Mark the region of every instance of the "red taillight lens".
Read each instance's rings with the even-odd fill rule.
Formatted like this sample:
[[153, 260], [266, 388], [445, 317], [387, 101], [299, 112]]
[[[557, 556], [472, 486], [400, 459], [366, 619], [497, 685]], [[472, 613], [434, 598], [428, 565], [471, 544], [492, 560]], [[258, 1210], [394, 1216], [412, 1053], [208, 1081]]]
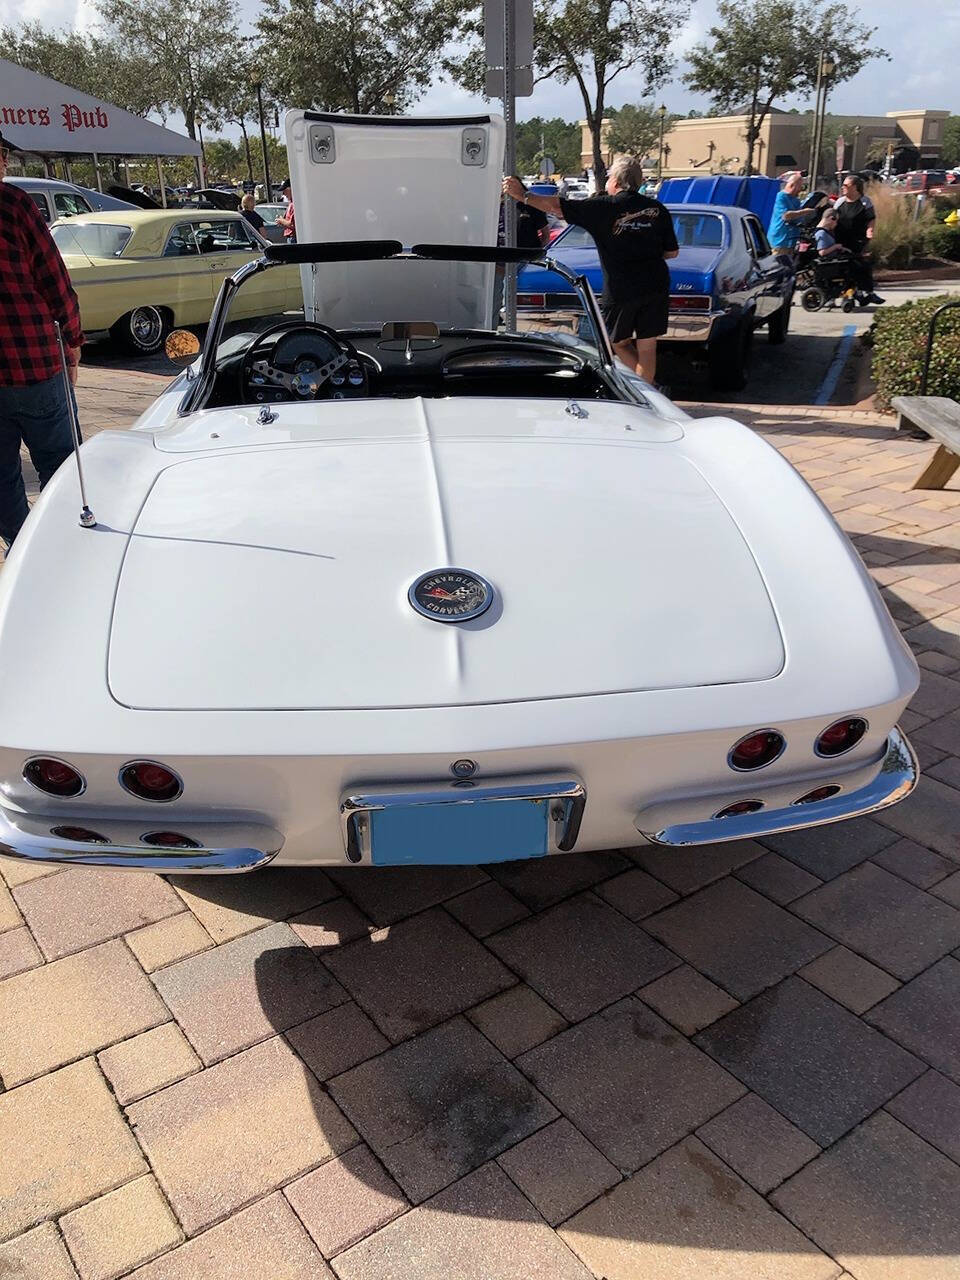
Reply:
[[823, 731], [816, 740], [815, 749], [818, 756], [835, 757], [848, 751], [860, 742], [868, 728], [867, 721], [858, 717], [852, 717], [835, 722]]
[[27, 762], [24, 768], [24, 777], [34, 786], [49, 795], [64, 797], [74, 797], [80, 795], [85, 788], [84, 778], [76, 769], [62, 761], [51, 758], [37, 757]]
[[100, 844], [110, 844], [111, 842], [108, 838], [97, 832], [82, 827], [65, 825], [60, 825], [51, 829], [51, 834], [59, 838], [78, 842]]
[[785, 747], [785, 739], [777, 730], [765, 729], [750, 734], [739, 740], [731, 750], [728, 760], [732, 768], [742, 771], [759, 769], [769, 764], [779, 757]]
[[169, 831], [154, 831], [143, 835], [140, 840], [146, 845], [175, 848], [197, 849], [202, 847], [198, 842], [180, 833]]
[[546, 302], [545, 295], [541, 293], [522, 293], [517, 295], [517, 302], [518, 306], [536, 307], [543, 308]]
[[160, 764], [149, 761], [136, 761], [128, 764], [120, 771], [120, 784], [129, 792], [138, 798], [154, 801], [170, 801], [176, 799], [182, 792], [183, 788], [179, 778], [169, 769]]
[[809, 792], [797, 799], [794, 804], [804, 804], [813, 803], [827, 799], [840, 792], [842, 788], [838, 785], [824, 785]]
[[712, 298], [706, 295], [685, 295], [670, 295], [668, 308], [672, 311], [710, 311]]
[[758, 811], [764, 807], [763, 802], [758, 800], [745, 800], [729, 805], [714, 815], [717, 819], [730, 817], [747, 815]]

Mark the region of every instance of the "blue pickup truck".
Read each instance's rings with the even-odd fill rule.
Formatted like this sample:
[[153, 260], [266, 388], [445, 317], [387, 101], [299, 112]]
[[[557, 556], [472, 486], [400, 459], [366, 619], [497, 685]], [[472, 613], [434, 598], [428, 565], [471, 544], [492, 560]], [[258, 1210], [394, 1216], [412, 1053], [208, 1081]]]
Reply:
[[[749, 207], [704, 203], [668, 202], [681, 252], [670, 263], [670, 312], [668, 333], [660, 340], [661, 348], [695, 349], [706, 359], [711, 385], [718, 390], [740, 390], [746, 385], [754, 331], [765, 326], [770, 343], [783, 343], [787, 336], [795, 276], [789, 260], [772, 252], [759, 216]], [[578, 309], [575, 293], [562, 278], [538, 265], [523, 267], [518, 280], [518, 312], [528, 317]], [[546, 252], [571, 270], [586, 276], [598, 295], [603, 285], [598, 253], [590, 234], [572, 225], [555, 240]]]

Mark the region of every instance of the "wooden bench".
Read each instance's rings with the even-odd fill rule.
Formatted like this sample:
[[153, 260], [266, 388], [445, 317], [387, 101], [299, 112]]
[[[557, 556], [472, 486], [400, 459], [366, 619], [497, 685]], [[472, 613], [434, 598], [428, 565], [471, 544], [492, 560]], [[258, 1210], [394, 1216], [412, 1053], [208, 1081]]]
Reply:
[[927, 467], [913, 485], [913, 489], [942, 489], [960, 466], [960, 404], [948, 397], [930, 396], [900, 396], [892, 398], [891, 405], [899, 413], [898, 428], [916, 428], [939, 442], [939, 447]]

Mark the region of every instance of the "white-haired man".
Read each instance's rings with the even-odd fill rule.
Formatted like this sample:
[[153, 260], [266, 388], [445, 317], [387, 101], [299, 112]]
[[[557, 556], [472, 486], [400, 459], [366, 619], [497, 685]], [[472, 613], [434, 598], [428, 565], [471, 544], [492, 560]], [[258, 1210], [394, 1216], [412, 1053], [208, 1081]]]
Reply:
[[519, 177], [504, 178], [504, 194], [589, 231], [597, 246], [605, 282], [600, 307], [618, 359], [653, 385], [655, 379], [657, 338], [667, 331], [669, 304], [669, 272], [665, 260], [677, 256], [678, 247], [671, 216], [665, 205], [637, 191], [644, 177], [639, 159], [627, 156], [616, 159], [609, 170], [604, 194], [578, 201], [552, 196], [530, 196]]
[[799, 195], [803, 182], [802, 173], [797, 172], [786, 175], [781, 189], [776, 195], [767, 233], [770, 244], [775, 253], [793, 254], [799, 237], [801, 224], [809, 217], [809, 211], [803, 209]]

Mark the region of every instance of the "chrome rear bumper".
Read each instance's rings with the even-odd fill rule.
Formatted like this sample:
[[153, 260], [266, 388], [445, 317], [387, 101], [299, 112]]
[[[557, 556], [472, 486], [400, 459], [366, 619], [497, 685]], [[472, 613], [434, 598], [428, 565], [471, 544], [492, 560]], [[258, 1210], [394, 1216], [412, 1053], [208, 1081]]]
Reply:
[[[910, 794], [919, 779], [919, 767], [913, 750], [904, 734], [896, 727], [888, 738], [886, 752], [878, 773], [871, 782], [852, 791], [845, 791], [821, 801], [773, 809], [764, 809], [751, 814], [668, 825], [660, 829], [642, 812], [634, 822], [638, 830], [652, 844], [679, 847], [753, 838], [815, 826], [873, 813], [897, 803]], [[729, 793], [705, 799], [705, 804], [718, 811], [736, 798]]]
[[[41, 819], [0, 807], [0, 854], [24, 861], [151, 871], [157, 873], [230, 874], [252, 871], [267, 865], [283, 846], [283, 835], [266, 825], [239, 823], [221, 823], [178, 821], [169, 824], [195, 839], [200, 847], [181, 849], [144, 843], [140, 836], [143, 824], [83, 817]], [[53, 833], [57, 827], [68, 825], [90, 828], [105, 839], [103, 843], [68, 839]]]

